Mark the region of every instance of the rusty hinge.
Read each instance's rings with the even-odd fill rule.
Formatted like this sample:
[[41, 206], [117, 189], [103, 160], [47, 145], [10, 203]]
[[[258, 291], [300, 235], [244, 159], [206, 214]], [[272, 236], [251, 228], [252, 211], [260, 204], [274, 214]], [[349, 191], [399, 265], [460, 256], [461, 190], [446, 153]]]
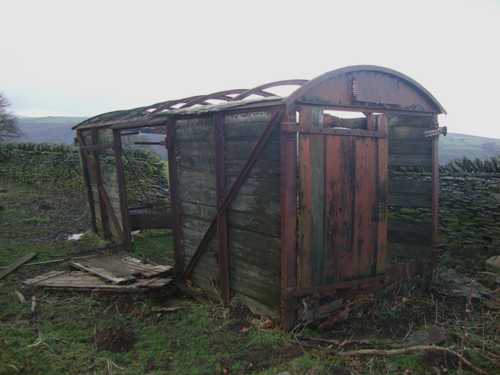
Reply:
[[437, 137], [440, 135], [446, 136], [447, 134], [447, 127], [445, 126], [443, 127], [437, 127], [439, 128], [429, 130], [424, 132], [424, 137], [428, 138], [433, 137]]

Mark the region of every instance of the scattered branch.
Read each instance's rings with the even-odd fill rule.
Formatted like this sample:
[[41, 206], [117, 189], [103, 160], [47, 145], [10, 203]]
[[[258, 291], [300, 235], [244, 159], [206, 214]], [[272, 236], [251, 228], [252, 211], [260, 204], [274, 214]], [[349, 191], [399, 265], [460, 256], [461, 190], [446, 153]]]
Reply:
[[468, 369], [477, 374], [485, 375], [488, 373], [475, 366], [460, 354], [446, 347], [423, 345], [419, 345], [410, 347], [398, 349], [385, 350], [381, 349], [363, 349], [336, 353], [337, 355], [346, 357], [349, 356], [363, 356], [367, 355], [376, 356], [389, 356], [409, 354], [424, 352], [439, 352], [448, 354], [456, 358]]

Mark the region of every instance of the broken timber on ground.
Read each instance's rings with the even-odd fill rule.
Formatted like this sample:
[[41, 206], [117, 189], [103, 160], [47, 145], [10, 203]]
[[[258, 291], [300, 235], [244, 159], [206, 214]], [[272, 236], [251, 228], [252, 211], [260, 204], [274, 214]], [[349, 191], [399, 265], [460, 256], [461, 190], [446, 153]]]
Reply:
[[110, 255], [100, 255], [93, 257], [71, 262], [71, 266], [82, 271], [52, 271], [24, 281], [24, 284], [29, 286], [65, 290], [86, 290], [116, 292], [143, 292], [149, 290], [155, 290], [171, 284], [172, 279], [168, 277], [173, 269], [173, 267], [166, 265], [157, 265], [149, 264], [133, 257], [115, 254]]
[[121, 285], [111, 284], [99, 277], [82, 271], [50, 271], [52, 272], [24, 281], [25, 286], [40, 287], [48, 289], [83, 291], [105, 292], [124, 293], [136, 293], [160, 289], [170, 284], [172, 280], [171, 278], [160, 278], [140, 279], [128, 284]]
[[[269, 83], [249, 90], [238, 89], [168, 101], [126, 111], [111, 112], [88, 119], [75, 127], [80, 146], [93, 222], [98, 232], [124, 242], [130, 238], [132, 209], [127, 206], [123, 171], [103, 168], [100, 157], [115, 159], [115, 169], [120, 169], [121, 135], [145, 128], [164, 134], [169, 160], [170, 210], [169, 220], [174, 236], [176, 282], [180, 284], [191, 282], [210, 293], [217, 292], [226, 304], [237, 295], [255, 312], [280, 317], [283, 328], [292, 328], [305, 305], [320, 312], [330, 309], [320, 303], [325, 296], [330, 302], [375, 290], [432, 267], [438, 242], [438, 190], [439, 174], [437, 148], [439, 133], [437, 115], [446, 112], [436, 99], [417, 82], [399, 72], [376, 66], [354, 66], [328, 72], [312, 80], [292, 80]], [[431, 172], [431, 178], [413, 181], [395, 173], [398, 168], [422, 168]], [[300, 86], [287, 97], [278, 97], [269, 90], [282, 85]], [[360, 111], [360, 118], [346, 120], [331, 111]], [[412, 214], [412, 210], [429, 212], [423, 219]]]
[[145, 263], [138, 259], [128, 256], [112, 254], [113, 255], [103, 255], [72, 262], [69, 264], [76, 268], [98, 276], [105, 280], [109, 281], [116, 284], [128, 283], [136, 279], [136, 277], [147, 278], [163, 275], [172, 271], [173, 267], [164, 265], [154, 265]]

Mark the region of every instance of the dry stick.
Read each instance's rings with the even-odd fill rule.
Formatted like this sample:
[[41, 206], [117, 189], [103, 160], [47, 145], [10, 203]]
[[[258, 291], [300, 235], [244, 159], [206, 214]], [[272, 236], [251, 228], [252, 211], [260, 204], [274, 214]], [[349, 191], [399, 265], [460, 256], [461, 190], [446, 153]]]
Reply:
[[456, 357], [470, 370], [477, 374], [486, 375], [487, 373], [483, 370], [475, 366], [460, 354], [450, 349], [445, 347], [424, 345], [418, 345], [405, 348], [388, 350], [376, 349], [365, 349], [341, 352], [335, 354], [342, 356], [355, 356], [362, 355], [385, 356], [389, 356], [407, 354], [422, 352], [437, 352], [446, 353]]
[[368, 344], [372, 341], [360, 339], [362, 340], [343, 340], [327, 339], [316, 337], [306, 337], [302, 336], [304, 337], [298, 337], [299, 340], [314, 341], [321, 343], [330, 344], [336, 345], [342, 347], [351, 344]]
[[31, 260], [32, 259], [37, 256], [37, 253], [32, 252], [25, 255], [19, 258], [7, 267], [7, 268], [0, 272], [0, 279], [1, 279], [13, 272], [24, 264]]

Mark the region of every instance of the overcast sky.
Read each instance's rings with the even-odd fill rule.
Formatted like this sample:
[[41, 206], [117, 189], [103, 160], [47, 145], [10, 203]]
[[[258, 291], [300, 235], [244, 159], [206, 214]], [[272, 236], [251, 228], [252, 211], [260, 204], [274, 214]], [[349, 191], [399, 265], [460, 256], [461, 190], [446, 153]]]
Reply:
[[0, 0], [0, 89], [9, 99], [15, 112], [20, 115], [93, 115], [107, 111], [134, 107], [175, 98], [232, 88], [247, 88], [269, 81], [296, 78], [312, 78], [327, 71], [353, 64], [373, 64], [392, 68], [408, 75], [429, 89], [449, 113], [439, 119], [450, 131], [500, 138], [500, 121], [497, 116], [500, 103], [500, 0], [452, 1], [291, 1], [216, 1], [101, 1]]

